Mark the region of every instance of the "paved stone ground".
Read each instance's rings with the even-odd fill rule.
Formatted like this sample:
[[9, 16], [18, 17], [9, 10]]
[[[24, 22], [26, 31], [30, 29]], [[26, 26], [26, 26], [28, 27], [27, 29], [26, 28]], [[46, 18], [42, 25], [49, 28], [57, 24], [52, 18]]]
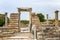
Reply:
[[17, 33], [13, 36], [11, 37], [1, 38], [0, 40], [33, 40], [33, 35], [29, 32], [22, 32], [20, 33], [21, 32]]

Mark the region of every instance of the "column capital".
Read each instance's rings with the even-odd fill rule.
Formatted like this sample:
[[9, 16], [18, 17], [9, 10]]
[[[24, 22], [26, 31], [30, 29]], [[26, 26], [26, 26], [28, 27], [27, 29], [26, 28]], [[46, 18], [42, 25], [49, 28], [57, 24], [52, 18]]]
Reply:
[[60, 11], [56, 10], [55, 13], [58, 13]]
[[5, 15], [7, 15], [7, 12], [5, 12]]

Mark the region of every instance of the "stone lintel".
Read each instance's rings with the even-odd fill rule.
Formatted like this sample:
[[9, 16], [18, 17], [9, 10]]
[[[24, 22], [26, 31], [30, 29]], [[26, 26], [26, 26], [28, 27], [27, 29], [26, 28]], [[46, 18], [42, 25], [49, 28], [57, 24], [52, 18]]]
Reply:
[[32, 11], [32, 8], [18, 8], [18, 12], [23, 11], [29, 12]]

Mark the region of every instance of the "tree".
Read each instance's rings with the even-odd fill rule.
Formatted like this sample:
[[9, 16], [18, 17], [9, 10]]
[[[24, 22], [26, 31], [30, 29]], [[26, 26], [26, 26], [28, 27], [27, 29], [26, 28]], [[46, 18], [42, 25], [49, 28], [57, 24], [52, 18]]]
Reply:
[[21, 20], [21, 23], [26, 24], [30, 23], [29, 22], [28, 20]]
[[[5, 25], [5, 18], [0, 18], [0, 26], [1, 26]], [[9, 24], [9, 18], [7, 16], [7, 21]]]
[[5, 23], [5, 19], [4, 18], [0, 18], [0, 26], [3, 26]]
[[38, 13], [36, 14], [39, 18], [40, 22], [44, 22], [45, 20], [45, 18], [43, 14], [42, 13]]

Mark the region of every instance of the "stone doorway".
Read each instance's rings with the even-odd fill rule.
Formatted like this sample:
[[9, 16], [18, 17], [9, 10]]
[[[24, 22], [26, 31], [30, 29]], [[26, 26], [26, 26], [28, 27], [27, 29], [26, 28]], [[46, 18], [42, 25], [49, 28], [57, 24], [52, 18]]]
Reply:
[[19, 16], [19, 27], [18, 25], [19, 29], [20, 30], [21, 25], [20, 27], [21, 21], [20, 23], [21, 18], [20, 20], [21, 12], [29, 12], [29, 18], [30, 16], [29, 20], [30, 18], [29, 23], [29, 28], [30, 30], [31, 20], [31, 16], [32, 8], [18, 8]]

